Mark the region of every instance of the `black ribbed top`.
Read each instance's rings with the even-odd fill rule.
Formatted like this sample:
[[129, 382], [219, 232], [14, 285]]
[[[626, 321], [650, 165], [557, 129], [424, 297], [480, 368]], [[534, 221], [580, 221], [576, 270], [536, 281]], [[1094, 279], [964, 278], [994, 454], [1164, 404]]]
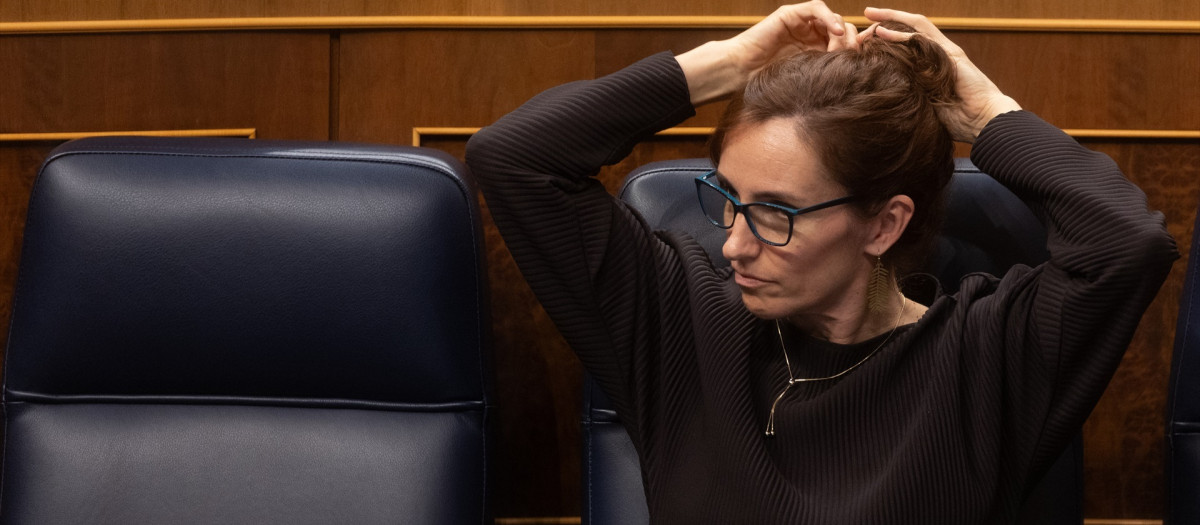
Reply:
[[[603, 165], [619, 162], [637, 142], [692, 115], [686, 81], [672, 56], [660, 53], [607, 77], [552, 88], [472, 137], [466, 159], [481, 184], [492, 214], [529, 283], [582, 361], [612, 399], [639, 452], [653, 523], [948, 523], [1003, 523], [1012, 519], [1024, 495], [1080, 428], [1117, 366], [1139, 320], [1178, 254], [1159, 214], [1147, 211], [1145, 196], [1104, 156], [1090, 151], [1028, 112], [1008, 112], [989, 123], [973, 148], [972, 161], [1029, 203], [1047, 225], [1050, 261], [1036, 268], [1016, 267], [1001, 279], [978, 274], [965, 278], [957, 295], [920, 298], [930, 309], [918, 323], [901, 328], [868, 362], [838, 380], [808, 386], [783, 398], [776, 412], [776, 437], [763, 436], [770, 406], [788, 379], [773, 322], [756, 319], [744, 307], [728, 269], [714, 270], [702, 248], [687, 235], [652, 231], [591, 177]], [[868, 343], [843, 349], [797, 334], [785, 334], [800, 375], [837, 367], [874, 348]]]

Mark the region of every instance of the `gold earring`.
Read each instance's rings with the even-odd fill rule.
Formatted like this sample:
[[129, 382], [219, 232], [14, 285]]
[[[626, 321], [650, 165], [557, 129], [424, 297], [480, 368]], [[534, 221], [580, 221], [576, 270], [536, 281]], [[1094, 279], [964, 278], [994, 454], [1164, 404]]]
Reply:
[[867, 302], [868, 310], [873, 313], [880, 313], [886, 310], [890, 297], [890, 288], [889, 273], [886, 267], [882, 264], [881, 257], [877, 256], [876, 263], [871, 273], [867, 291]]

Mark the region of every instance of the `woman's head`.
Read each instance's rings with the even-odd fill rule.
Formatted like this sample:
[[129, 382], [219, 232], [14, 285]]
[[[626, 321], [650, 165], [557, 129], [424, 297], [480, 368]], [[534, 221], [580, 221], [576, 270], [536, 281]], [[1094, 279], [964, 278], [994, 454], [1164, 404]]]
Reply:
[[850, 204], [863, 218], [875, 215], [896, 194], [911, 197], [914, 209], [905, 231], [883, 256], [885, 262], [903, 274], [913, 270], [922, 262], [940, 225], [945, 189], [953, 169], [951, 136], [937, 118], [937, 107], [952, 101], [954, 78], [950, 60], [937, 45], [919, 37], [903, 43], [890, 43], [877, 38], [866, 38], [860, 49], [831, 52], [806, 52], [769, 65], [751, 80], [742, 95], [731, 101], [710, 145], [712, 160], [718, 165], [731, 139], [749, 128], [782, 118], [790, 124], [797, 138], [815, 158], [823, 175], [842, 187], [855, 201]]

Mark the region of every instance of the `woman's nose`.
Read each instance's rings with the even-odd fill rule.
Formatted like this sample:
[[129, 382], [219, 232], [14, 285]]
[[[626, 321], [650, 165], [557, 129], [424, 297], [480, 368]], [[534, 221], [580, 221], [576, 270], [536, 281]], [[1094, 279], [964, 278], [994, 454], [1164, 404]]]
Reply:
[[730, 228], [726, 230], [727, 236], [722, 248], [722, 253], [727, 260], [742, 260], [755, 256], [761, 248], [761, 243], [753, 233], [744, 217], [739, 214]]

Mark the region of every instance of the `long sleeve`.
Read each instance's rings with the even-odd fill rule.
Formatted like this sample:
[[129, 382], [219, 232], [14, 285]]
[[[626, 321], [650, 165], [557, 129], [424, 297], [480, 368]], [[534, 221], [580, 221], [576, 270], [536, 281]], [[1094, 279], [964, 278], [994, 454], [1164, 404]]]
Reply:
[[996, 117], [983, 131], [972, 152], [975, 163], [1027, 201], [1048, 226], [1050, 261], [1035, 268], [1018, 267], [1001, 278], [979, 275], [965, 278], [958, 295], [934, 297], [923, 319], [900, 332], [852, 374], [778, 403], [776, 437], [761, 435], [767, 415], [787, 376], [769, 324], [749, 314], [728, 274], [714, 270], [699, 245], [685, 235], [653, 231], [592, 177], [603, 165], [620, 161], [637, 142], [693, 114], [684, 77], [673, 57], [661, 53], [601, 79], [569, 84], [547, 91], [479, 133], [468, 144], [467, 161], [478, 178], [490, 210], [522, 272], [566, 339], [614, 402], [639, 452], [651, 517], [655, 523], [1002, 523], [1015, 516], [1025, 491], [1080, 426], [1106, 386], [1142, 315], [1177, 255], [1159, 214], [1147, 211], [1145, 197], [1106, 157], [1090, 152], [1030, 113], [1016, 112]]
[[487, 204], [518, 265], [563, 335], [626, 417], [635, 415], [626, 392], [636, 352], [656, 349], [657, 301], [664, 288], [679, 282], [681, 274], [661, 275], [660, 268], [672, 257], [667, 247], [635, 216], [591, 177], [604, 165], [620, 161], [637, 142], [694, 114], [683, 75], [673, 57], [663, 52], [606, 77], [559, 86], [540, 95], [476, 135], [469, 141], [466, 159], [481, 185]]
[[1125, 178], [1110, 158], [1083, 148], [1073, 139], [1026, 111], [1001, 114], [986, 126], [972, 152], [972, 161], [1027, 202], [1046, 226], [1049, 261], [1035, 269], [1013, 272], [999, 284], [994, 301], [980, 301], [980, 312], [995, 332], [980, 331], [982, 337], [996, 337], [1004, 342], [1004, 372], [995, 376], [1003, 385], [1011, 426], [1008, 437], [1024, 445], [1032, 476], [1038, 476], [1058, 454], [1059, 447], [1077, 432], [1115, 371], [1145, 309], [1153, 299], [1178, 254], [1160, 213], [1148, 211], [1145, 195]]

